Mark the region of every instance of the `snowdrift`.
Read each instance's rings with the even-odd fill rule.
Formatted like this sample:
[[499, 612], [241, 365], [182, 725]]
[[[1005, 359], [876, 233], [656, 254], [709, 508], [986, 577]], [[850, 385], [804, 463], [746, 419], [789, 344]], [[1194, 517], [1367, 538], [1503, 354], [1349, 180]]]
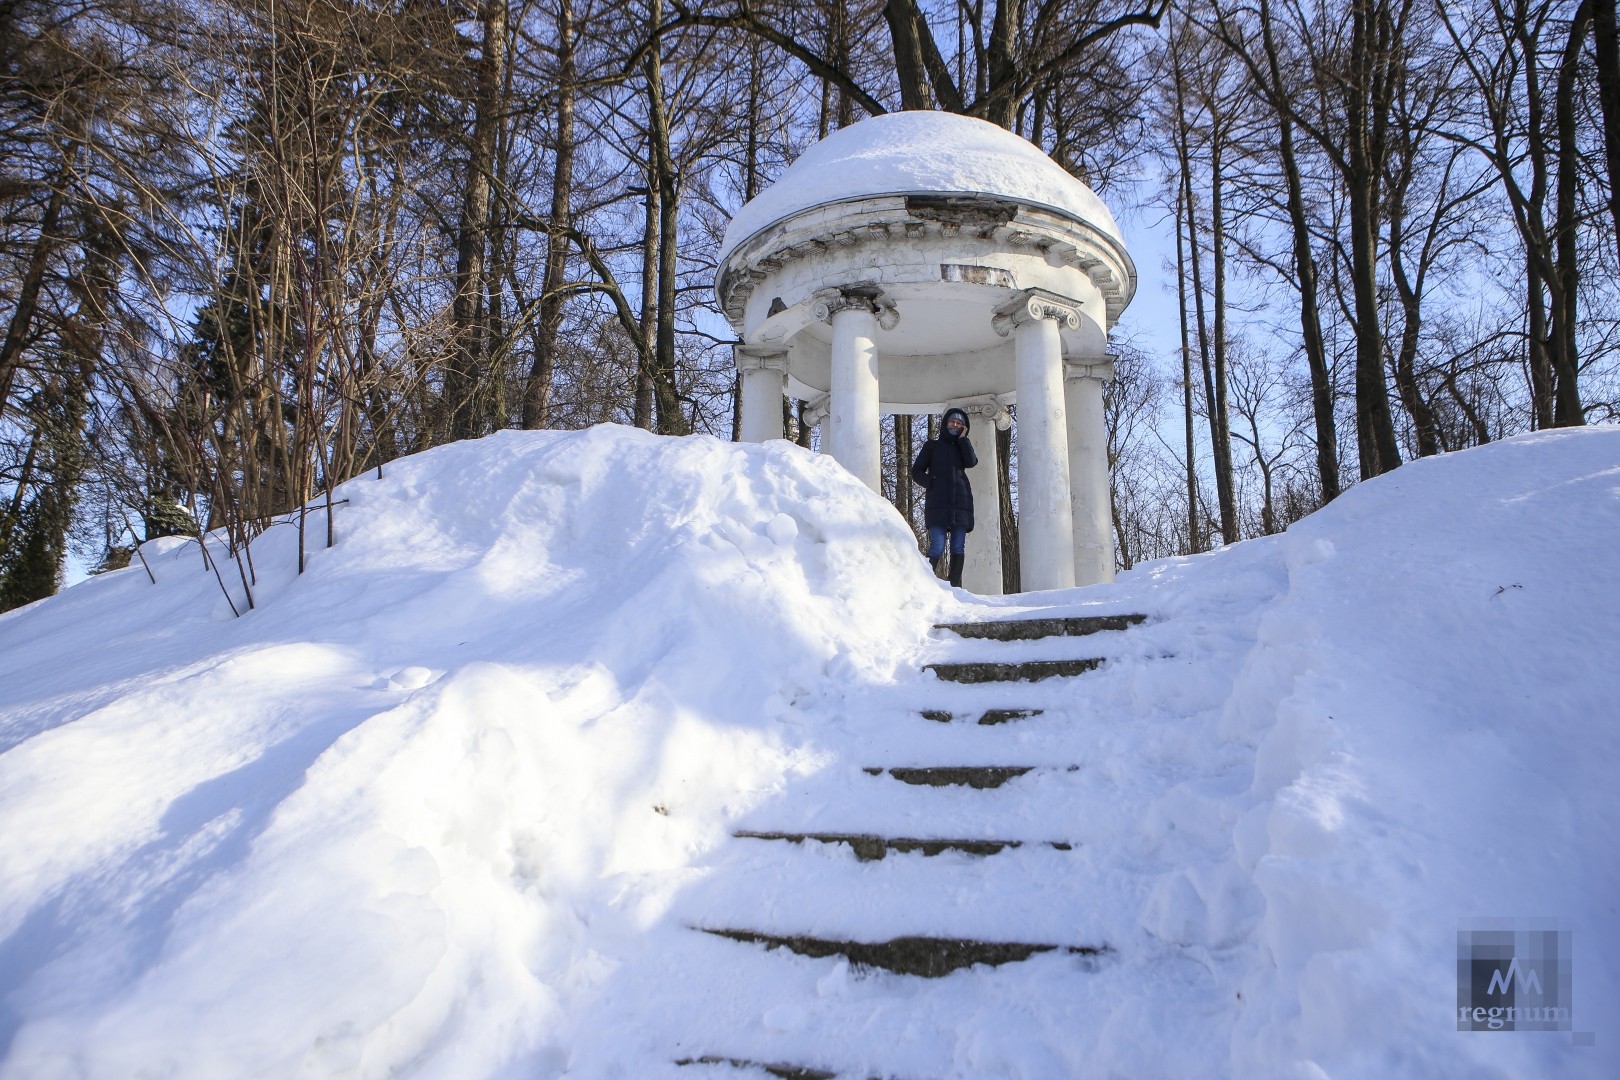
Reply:
[[723, 822], [802, 764], [779, 721], [833, 680], [885, 673], [942, 603], [900, 518], [833, 463], [783, 443], [741, 449], [706, 438], [666, 440], [625, 428], [574, 433], [502, 434], [404, 459], [340, 489], [339, 541], [297, 578], [293, 526], [276, 527], [255, 544], [256, 610], [236, 620], [193, 543], [150, 543], [156, 588], [137, 565], [0, 619], [4, 718], [0, 739], [0, 964], [7, 1003], [0, 1024], [7, 1076], [370, 1076], [429, 1066], [436, 1075], [478, 1077], [537, 1041], [555, 1040], [559, 1001], [588, 976], [592, 934], [628, 933], [657, 915], [672, 872], [721, 838]]
[[[673, 1067], [683, 980], [728, 986], [737, 1041], [828, 1054], [895, 1076], [1611, 1076], [1620, 1071], [1620, 863], [1613, 647], [1620, 638], [1620, 429], [1546, 433], [1401, 467], [1276, 537], [1139, 568], [1107, 587], [972, 602], [932, 580], [897, 514], [831, 462], [783, 443], [741, 446], [606, 427], [578, 433], [507, 433], [406, 458], [339, 491], [338, 542], [295, 575], [292, 528], [278, 525], [255, 544], [255, 609], [236, 619], [192, 542], [147, 544], [157, 585], [136, 565], [0, 618], [0, 1077], [499, 1077], [696, 1075]], [[846, 925], [944, 905], [919, 855], [858, 869], [828, 854], [823, 879], [787, 880], [727, 836], [739, 822], [792, 805], [830, 820], [854, 809], [828, 786], [876, 756], [905, 754], [936, 619], [1091, 611], [1147, 613], [1099, 673], [1040, 690], [1048, 715], [1015, 736], [1026, 755], [1085, 763], [1062, 784], [1030, 788], [1017, 819], [1075, 839], [1098, 888], [1088, 900], [1051, 892], [1056, 854], [1020, 851], [995, 871], [964, 867], [963, 903], [1020, 889], [1011, 906], [1107, 938], [1116, 960], [1091, 975], [1041, 968], [1039, 1005], [1022, 999], [1016, 966], [919, 985], [818, 961], [786, 966], [735, 944], [736, 967], [678, 968], [695, 914], [792, 885], [782, 907]], [[1456, 933], [1462, 919], [1559, 919], [1573, 931], [1575, 1032], [1476, 1034], [1456, 1031]], [[930, 820], [965, 830], [984, 803], [940, 799]], [[855, 1034], [886, 1030], [896, 1031], [864, 1059]], [[868, 905], [830, 889], [877, 886]]]
[[[1260, 616], [1257, 638], [1222, 715], [1222, 731], [1256, 746], [1252, 786], [1233, 834], [1236, 859], [1264, 898], [1266, 914], [1256, 930], [1260, 961], [1245, 981], [1246, 1008], [1234, 1036], [1233, 1073], [1261, 1076], [1291, 1062], [1318, 1063], [1334, 1076], [1613, 1076], [1620, 1070], [1620, 925], [1615, 916], [1620, 897], [1620, 731], [1615, 727], [1620, 671], [1610, 659], [1620, 641], [1620, 431], [1613, 427], [1521, 437], [1475, 450], [1409, 463], [1300, 522], [1275, 544], [1288, 587]], [[1596, 1046], [1572, 1045], [1571, 1033], [1458, 1033], [1455, 935], [1460, 923], [1503, 918], [1573, 930], [1574, 1031], [1595, 1035]]]

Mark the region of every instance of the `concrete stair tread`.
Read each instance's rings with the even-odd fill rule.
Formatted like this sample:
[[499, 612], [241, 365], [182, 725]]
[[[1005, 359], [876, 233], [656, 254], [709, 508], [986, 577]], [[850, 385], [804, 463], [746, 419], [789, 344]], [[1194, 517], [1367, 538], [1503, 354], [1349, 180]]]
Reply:
[[1106, 662], [1102, 657], [1072, 659], [989, 662], [985, 661], [943, 662], [925, 665], [924, 670], [932, 673], [941, 681], [967, 684], [1031, 682], [1054, 678], [1079, 676], [1095, 670]]
[[991, 726], [1042, 716], [1045, 710], [1038, 708], [991, 708], [982, 710], [972, 709], [960, 714], [951, 710], [939, 709], [928, 709], [920, 710], [920, 715], [925, 719], [940, 723], [973, 722], [981, 726]]
[[947, 786], [965, 786], [983, 790], [998, 788], [1012, 780], [1038, 770], [1045, 772], [1074, 772], [1080, 770], [1080, 765], [1054, 766], [1020, 765], [943, 765], [939, 766], [863, 766], [863, 772], [874, 776], [887, 775], [904, 783], [936, 787]]
[[[962, 804], [970, 800], [989, 801], [982, 792], [967, 788], [920, 788], [895, 786], [895, 794], [906, 801], [868, 809], [838, 802], [803, 806], [781, 814], [776, 807], [765, 813], [750, 814], [738, 827], [757, 832], [795, 831], [809, 834], [868, 835], [903, 837], [947, 836], [968, 840], [998, 840], [1005, 837], [1024, 838], [1027, 844], [1046, 839], [1049, 825], [1038, 809], [1054, 802], [1048, 798], [1028, 799], [1017, 786], [996, 794], [991, 812], [980, 814]], [[1062, 812], [1074, 819], [1079, 828], [1065, 830], [1062, 840], [1076, 844], [1094, 843], [1099, 836], [1109, 835], [1091, 825], [1103, 799], [1082, 794], [1059, 802]]]
[[[679, 1069], [673, 1059], [716, 1054], [751, 1061], [807, 1065], [855, 1080], [870, 1077], [911, 1080], [960, 1076], [964, 1031], [1021, 1029], [1032, 1015], [1047, 1021], [1029, 1032], [1034, 1041], [1009, 1059], [1020, 1067], [977, 1075], [1082, 1076], [1084, 1071], [1053, 1069], [1075, 1032], [1131, 994], [1145, 958], [1131, 945], [1139, 933], [1133, 911], [1131, 918], [1072, 919], [1067, 926], [1027, 927], [1016, 920], [961, 929], [929, 925], [880, 930], [859, 925], [819, 928], [752, 914], [716, 915], [672, 911], [670, 924], [636, 964], [611, 977], [591, 1031], [582, 1032], [574, 1057], [579, 1075], [610, 1075], [627, 1060], [628, 1047], [644, 1048], [666, 1067], [632, 1072], [671, 1080], [769, 1075], [731, 1071], [723, 1065]], [[1055, 951], [1034, 954], [1022, 962], [960, 969], [943, 978], [921, 978], [877, 968], [858, 968], [841, 954], [818, 958], [698, 932], [694, 926], [743, 929], [868, 943], [915, 935], [1037, 943], [1108, 944], [1114, 951], [1092, 957]]]
[[[704, 1055], [696, 1058], [680, 1058], [675, 1061], [676, 1066], [726, 1065], [734, 1069], [760, 1072], [780, 1080], [837, 1080], [839, 1073], [817, 1067], [785, 1063], [773, 1063], [757, 1061], [723, 1055]], [[868, 1078], [868, 1080], [881, 1080], [881, 1078]]]
[[783, 1080], [900, 1080], [895, 1075], [886, 1073], [875, 1073], [868, 1069], [837, 1069], [819, 1065], [807, 1065], [782, 1061], [766, 1061], [725, 1054], [707, 1054], [702, 1056], [677, 1059], [674, 1064], [681, 1067], [700, 1066], [727, 1066], [729, 1070], [738, 1070]]
[[1056, 617], [1044, 617], [947, 623], [936, 624], [935, 629], [951, 633], [959, 637], [1010, 641], [1059, 636], [1067, 637], [1084, 636], [1101, 632], [1122, 631], [1146, 621], [1146, 615], [1132, 613], [1126, 614]]
[[777, 933], [734, 927], [694, 927], [702, 932], [738, 942], [764, 946], [767, 950], [782, 949], [811, 958], [842, 956], [857, 968], [878, 968], [898, 974], [937, 979], [964, 968], [982, 965], [991, 967], [1020, 962], [1039, 954], [1056, 952], [1095, 959], [1112, 951], [1107, 945], [1046, 943], [921, 936], [902, 936], [876, 942]]
[[1028, 841], [1015, 839], [944, 837], [889, 837], [868, 833], [768, 831], [762, 830], [737, 830], [733, 837], [788, 842], [800, 844], [808, 841], [828, 845], [847, 845], [861, 862], [879, 861], [891, 853], [902, 854], [920, 853], [927, 858], [949, 851], [975, 856], [991, 856], [1029, 844], [1046, 846], [1061, 851], [1071, 851], [1075, 844], [1067, 841]]

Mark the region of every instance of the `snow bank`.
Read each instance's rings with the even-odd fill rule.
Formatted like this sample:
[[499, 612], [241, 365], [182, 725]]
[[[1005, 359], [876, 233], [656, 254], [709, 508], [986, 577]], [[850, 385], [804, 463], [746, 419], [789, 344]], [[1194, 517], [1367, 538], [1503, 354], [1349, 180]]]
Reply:
[[797, 771], [819, 766], [781, 719], [836, 681], [883, 679], [943, 602], [898, 515], [832, 462], [782, 442], [753, 448], [604, 427], [580, 433], [506, 433], [421, 454], [342, 486], [335, 548], [313, 547], [308, 573], [293, 575], [293, 528], [280, 525], [255, 544], [256, 610], [236, 620], [192, 543], [147, 544], [158, 586], [136, 566], [0, 619], [0, 870], [1, 1076], [487, 1076], [519, 1053], [541, 1063], [561, 1055], [560, 1004], [599, 977], [593, 959], [659, 916], [687, 865], [724, 836], [725, 823]]
[[1118, 225], [1106, 205], [1085, 183], [1073, 177], [1030, 141], [985, 120], [935, 111], [911, 111], [876, 115], [842, 129], [809, 147], [772, 185], [741, 208], [728, 224], [716, 261], [723, 265], [730, 253], [755, 234], [792, 215], [831, 202], [877, 195], [931, 194], [986, 195], [1046, 207], [1087, 222], [1115, 240], [1123, 242]]
[[[1620, 1059], [1620, 919], [1620, 734], [1614, 724], [1620, 679], [1611, 657], [1620, 638], [1620, 428], [1529, 435], [1472, 451], [1413, 462], [1350, 493], [1294, 528], [1276, 545], [1289, 586], [1261, 618], [1258, 639], [1224, 713], [1226, 731], [1257, 744], [1251, 800], [1235, 832], [1236, 855], [1265, 899], [1258, 963], [1244, 982], [1246, 1007], [1234, 1039], [1233, 1074], [1279, 1073], [1297, 1062], [1297, 1075], [1368, 1076], [1614, 1076]], [[1573, 1047], [1570, 1033], [1481, 1034], [1456, 1031], [1456, 933], [1462, 920], [1516, 918], [1570, 926], [1574, 949], [1574, 1029], [1596, 1034], [1596, 1047]]]
[[[895, 513], [832, 462], [778, 442], [755, 448], [618, 430], [499, 435], [409, 458], [342, 488], [337, 543], [295, 576], [289, 528], [261, 538], [256, 610], [237, 620], [190, 543], [154, 543], [155, 588], [136, 567], [0, 618], [0, 1077], [696, 1077], [734, 1074], [672, 1065], [681, 1054], [803, 1062], [858, 1076], [1610, 1077], [1620, 1074], [1620, 949], [1615, 642], [1620, 639], [1620, 428], [1537, 434], [1401, 467], [1275, 537], [1140, 567], [1106, 587], [962, 603], [930, 578]], [[1557, 920], [1572, 930], [1574, 1034], [1457, 1032], [1456, 933], [1466, 919]], [[922, 981], [725, 941], [690, 928], [729, 925], [866, 940], [911, 933], [1107, 945], [1096, 963], [1056, 954]], [[932, 619], [1132, 611], [1148, 624], [1085, 644], [1107, 660], [1093, 675], [1019, 687], [955, 687], [920, 672], [925, 660], [1073, 657], [1074, 642], [981, 643], [928, 636]], [[993, 858], [909, 853], [861, 864], [843, 847], [725, 839], [734, 827], [1022, 841]], [[901, 765], [1001, 762], [1037, 770], [996, 792], [909, 787], [866, 771]], [[923, 720], [918, 710], [1043, 709], [1041, 716], [995, 727]]]

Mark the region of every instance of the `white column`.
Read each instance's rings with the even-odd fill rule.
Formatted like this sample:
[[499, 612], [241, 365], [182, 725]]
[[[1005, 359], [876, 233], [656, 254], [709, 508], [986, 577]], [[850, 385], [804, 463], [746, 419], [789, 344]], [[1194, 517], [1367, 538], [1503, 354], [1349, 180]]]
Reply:
[[1021, 586], [1024, 591], [1064, 588], [1074, 586], [1073, 532], [1062, 359], [1059, 322], [1077, 330], [1080, 321], [1075, 303], [1039, 290], [1026, 290], [1016, 301], [997, 309], [994, 325], [998, 333], [1014, 335], [1018, 430], [1018, 477]]
[[742, 378], [742, 421], [740, 439], [746, 442], [761, 442], [784, 437], [783, 412], [787, 367], [787, 351], [780, 347], [734, 345], [734, 360]]
[[1104, 384], [1115, 377], [1112, 359], [1099, 357], [1065, 364], [1065, 384], [1076, 584], [1087, 585], [1114, 581], [1115, 558], [1106, 426], [1103, 395]]
[[877, 289], [868, 286], [819, 292], [815, 316], [830, 321], [832, 329], [829, 413], [823, 430], [826, 449], [839, 463], [881, 495], [881, 448], [877, 337], [878, 324]]
[[972, 419], [970, 438], [978, 457], [978, 466], [967, 471], [973, 494], [975, 513], [975, 529], [969, 536], [963, 574], [964, 588], [978, 595], [1001, 595], [1003, 591], [1003, 562], [1001, 540], [1001, 508], [999, 496], [999, 459], [996, 432], [1010, 427], [1011, 417], [1005, 405], [996, 399], [949, 403], [948, 407], [962, 408]]

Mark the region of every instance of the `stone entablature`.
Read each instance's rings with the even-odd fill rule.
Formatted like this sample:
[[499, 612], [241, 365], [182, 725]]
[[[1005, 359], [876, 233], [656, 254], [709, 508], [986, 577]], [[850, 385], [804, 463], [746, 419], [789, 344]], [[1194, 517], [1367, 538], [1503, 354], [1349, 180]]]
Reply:
[[[717, 276], [717, 294], [727, 319], [740, 334], [757, 316], [750, 304], [794, 306], [819, 289], [860, 281], [859, 249], [872, 244], [886, 254], [872, 268], [893, 261], [893, 283], [917, 279], [919, 272], [937, 266], [931, 280], [961, 282], [966, 259], [981, 258], [985, 267], [1011, 273], [1011, 288], [1062, 286], [1061, 278], [1048, 283], [1040, 269], [1081, 271], [1103, 299], [1103, 331], [1110, 329], [1136, 290], [1136, 268], [1118, 240], [1089, 223], [1053, 210], [986, 196], [877, 196], [805, 210], [754, 235], [732, 250]], [[757, 286], [772, 277], [784, 285], [800, 284], [804, 295], [756, 297]], [[897, 263], [890, 254], [898, 249], [908, 257]], [[986, 279], [987, 287], [1009, 287]], [[874, 280], [886, 285], [885, 275]]]

